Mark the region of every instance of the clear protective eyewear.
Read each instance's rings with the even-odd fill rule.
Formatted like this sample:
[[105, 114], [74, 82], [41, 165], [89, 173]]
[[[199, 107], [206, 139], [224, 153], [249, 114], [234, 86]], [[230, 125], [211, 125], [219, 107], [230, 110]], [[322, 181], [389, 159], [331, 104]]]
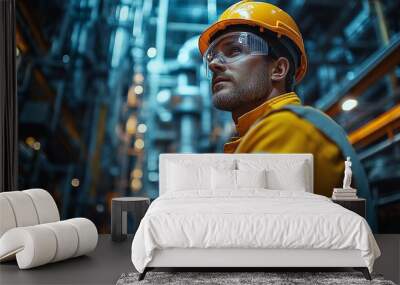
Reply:
[[232, 32], [224, 35], [220, 37], [213, 41], [205, 52], [203, 56], [203, 60], [205, 65], [207, 78], [212, 78], [212, 71], [209, 66], [214, 60], [218, 60], [221, 64], [229, 64], [237, 61], [247, 56], [252, 55], [268, 55], [269, 49], [267, 42], [263, 39], [255, 34], [248, 32]]

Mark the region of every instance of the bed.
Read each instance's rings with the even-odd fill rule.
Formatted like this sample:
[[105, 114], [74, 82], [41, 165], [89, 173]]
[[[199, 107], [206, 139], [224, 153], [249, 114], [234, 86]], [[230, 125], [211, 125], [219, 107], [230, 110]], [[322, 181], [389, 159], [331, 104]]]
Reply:
[[191, 267], [233, 267], [238, 269], [260, 267], [351, 267], [363, 272], [365, 278], [370, 279], [374, 261], [381, 254], [366, 219], [334, 203], [327, 197], [313, 194], [313, 158], [311, 154], [161, 154], [159, 160], [159, 197], [154, 200], [141, 222], [133, 240], [131, 256], [133, 264], [140, 274], [139, 281], [145, 277], [146, 272], [154, 268]]

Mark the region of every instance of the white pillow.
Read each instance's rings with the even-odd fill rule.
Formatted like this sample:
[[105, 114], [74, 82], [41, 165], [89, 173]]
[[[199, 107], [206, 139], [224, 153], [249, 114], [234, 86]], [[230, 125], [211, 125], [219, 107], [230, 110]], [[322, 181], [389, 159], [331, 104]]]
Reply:
[[225, 190], [229, 191], [236, 190], [237, 186], [236, 185], [236, 170], [230, 169], [217, 169], [213, 167], [211, 169], [211, 178], [212, 184], [211, 188], [215, 191], [216, 190]]
[[240, 188], [267, 188], [267, 177], [266, 175], [267, 173], [265, 169], [261, 170], [236, 170], [237, 182], [237, 187]]
[[267, 188], [266, 171], [264, 170], [240, 170], [218, 169], [212, 168], [211, 173], [212, 189], [221, 191], [222, 190], [230, 191], [237, 190], [241, 188]]
[[281, 190], [298, 191], [306, 192], [307, 186], [305, 171], [305, 166], [304, 162], [300, 163], [295, 163], [289, 168], [285, 170], [277, 169], [272, 169], [267, 172], [268, 188], [273, 189]]
[[267, 187], [265, 188], [276, 190], [303, 191], [303, 192], [307, 191], [308, 186], [306, 174], [307, 174], [307, 165], [304, 160], [275, 160], [271, 161], [259, 160], [248, 160], [238, 159], [238, 170], [255, 170], [266, 169]]
[[236, 164], [236, 160], [218, 159], [210, 159], [204, 156], [204, 159], [199, 160], [179, 159], [169, 160], [166, 165], [167, 169], [166, 185], [167, 191], [179, 191], [192, 190], [211, 191], [211, 168], [220, 169], [235, 169]]
[[179, 191], [205, 189], [210, 189], [210, 167], [204, 166], [187, 166], [180, 164], [173, 163], [169, 163], [169, 167], [168, 171], [169, 175], [167, 179], [169, 191]]

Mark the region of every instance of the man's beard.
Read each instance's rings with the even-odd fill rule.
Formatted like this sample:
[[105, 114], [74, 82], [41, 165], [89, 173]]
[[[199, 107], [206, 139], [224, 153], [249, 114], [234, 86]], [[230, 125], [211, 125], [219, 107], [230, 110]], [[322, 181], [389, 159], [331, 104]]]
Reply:
[[250, 104], [261, 100], [267, 96], [267, 90], [265, 84], [264, 74], [260, 74], [259, 78], [255, 78], [250, 82], [246, 83], [247, 87], [242, 85], [237, 88], [230, 88], [229, 92], [224, 91], [212, 96], [212, 102], [215, 108], [225, 111], [231, 112], [240, 107], [244, 104]]

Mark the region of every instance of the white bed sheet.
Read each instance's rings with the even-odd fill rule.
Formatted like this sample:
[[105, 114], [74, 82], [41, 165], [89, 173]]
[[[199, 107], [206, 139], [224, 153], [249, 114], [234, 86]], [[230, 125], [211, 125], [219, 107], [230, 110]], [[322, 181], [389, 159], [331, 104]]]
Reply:
[[374, 261], [380, 255], [380, 251], [366, 220], [360, 216], [334, 203], [326, 197], [306, 192], [257, 189], [243, 189], [239, 191], [224, 191], [208, 195], [202, 191], [200, 196], [198, 191], [173, 192], [165, 194], [154, 200], [141, 222], [133, 240], [131, 256], [133, 264], [138, 271], [142, 272], [148, 263], [152, 260], [155, 249], [176, 248], [270, 248], [279, 249], [283, 248], [304, 249], [359, 249], [367, 267], [371, 273]]

